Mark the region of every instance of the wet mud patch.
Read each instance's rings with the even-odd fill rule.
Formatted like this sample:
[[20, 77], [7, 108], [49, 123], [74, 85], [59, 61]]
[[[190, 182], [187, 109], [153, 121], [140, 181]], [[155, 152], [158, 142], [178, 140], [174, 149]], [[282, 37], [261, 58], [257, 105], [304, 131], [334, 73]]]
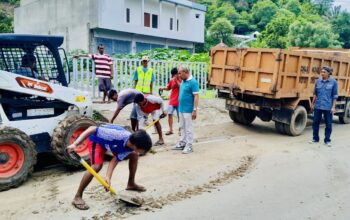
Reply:
[[[143, 212], [153, 212], [161, 208], [166, 205], [169, 205], [175, 202], [181, 201], [205, 193], [210, 193], [215, 190], [220, 186], [231, 182], [236, 179], [242, 178], [250, 169], [253, 165], [255, 160], [255, 156], [246, 156], [241, 158], [239, 166], [235, 168], [224, 171], [218, 173], [216, 177], [201, 185], [190, 187], [184, 190], [171, 193], [167, 195], [155, 198], [150, 196], [134, 196], [134, 200], [142, 204], [142, 206], [140, 207], [131, 206], [119, 200], [115, 197], [114, 201], [117, 205], [117, 211], [109, 211], [102, 215], [95, 215], [89, 219], [98, 220], [124, 219], [133, 215], [137, 215]], [[111, 196], [107, 197], [105, 193], [95, 194], [90, 198], [93, 198], [102, 201], [105, 199], [111, 201]], [[83, 219], [88, 219], [84, 217]], [[98, 191], [102, 191], [101, 189]]]

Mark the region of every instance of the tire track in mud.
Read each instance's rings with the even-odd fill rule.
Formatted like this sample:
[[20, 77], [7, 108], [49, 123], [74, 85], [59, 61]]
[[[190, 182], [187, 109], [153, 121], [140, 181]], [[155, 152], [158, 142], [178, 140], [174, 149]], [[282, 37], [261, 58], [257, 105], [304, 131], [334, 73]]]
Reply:
[[[120, 218], [124, 219], [133, 215], [137, 215], [143, 212], [147, 212], [154, 211], [161, 208], [166, 205], [171, 205], [172, 203], [181, 201], [186, 199], [190, 199], [191, 197], [200, 195], [204, 193], [209, 193], [213, 190], [217, 189], [217, 187], [231, 182], [236, 179], [242, 178], [252, 167], [254, 163], [256, 158], [250, 155], [241, 158], [239, 167], [231, 170], [219, 172], [217, 177], [204, 184], [191, 187], [183, 191], [176, 192], [160, 197], [156, 198], [152, 197], [143, 197], [137, 196], [131, 199], [135, 200], [134, 201], [142, 203], [142, 207], [133, 207], [129, 206], [124, 203], [117, 200], [115, 201], [117, 205], [117, 211], [108, 211], [102, 215], [95, 215], [90, 219], [95, 220], [108, 220], [113, 219]], [[104, 197], [102, 193], [99, 197], [99, 199], [103, 200], [102, 196]], [[81, 218], [85, 220], [89, 218], [83, 217]], [[96, 195], [94, 197], [96, 200]]]

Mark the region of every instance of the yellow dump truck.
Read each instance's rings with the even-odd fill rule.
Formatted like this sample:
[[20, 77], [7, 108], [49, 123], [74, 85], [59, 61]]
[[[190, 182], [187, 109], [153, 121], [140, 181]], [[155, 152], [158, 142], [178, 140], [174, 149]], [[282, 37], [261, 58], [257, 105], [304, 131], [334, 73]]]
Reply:
[[333, 76], [338, 82], [338, 87], [339, 98], [337, 99], [336, 112], [340, 122], [345, 124], [350, 123], [350, 88], [349, 84], [350, 76], [350, 50], [334, 49], [314, 49], [302, 48], [280, 49], [245, 49], [216, 47], [211, 50], [211, 58], [210, 85], [218, 90], [218, 97], [226, 99], [226, 109], [229, 110], [229, 115], [233, 121], [240, 124], [250, 125], [257, 116], [263, 121], [267, 122], [273, 120], [277, 131], [283, 134], [294, 136], [300, 135], [306, 127], [308, 115], [312, 113], [311, 107], [313, 96], [315, 82], [319, 77], [320, 70], [324, 66], [329, 66], [333, 68]]

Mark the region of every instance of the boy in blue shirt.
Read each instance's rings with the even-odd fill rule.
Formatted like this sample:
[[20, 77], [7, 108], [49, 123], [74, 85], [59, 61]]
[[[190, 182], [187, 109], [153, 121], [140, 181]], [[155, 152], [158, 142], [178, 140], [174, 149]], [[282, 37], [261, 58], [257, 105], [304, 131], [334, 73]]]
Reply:
[[178, 150], [182, 150], [182, 153], [188, 154], [193, 152], [193, 138], [194, 134], [193, 129], [193, 120], [195, 120], [197, 116], [197, 111], [199, 99], [199, 85], [197, 81], [192, 76], [189, 72], [188, 68], [184, 66], [179, 66], [179, 73], [182, 80], [183, 80], [180, 87], [179, 100], [180, 123], [181, 131], [181, 139], [177, 144], [174, 149]]
[[[100, 126], [91, 126], [80, 135], [71, 145], [67, 147], [67, 152], [72, 152], [82, 143], [89, 137], [88, 144], [90, 155], [91, 167], [98, 173], [102, 168], [106, 151], [111, 151], [114, 156], [110, 162], [107, 171], [105, 180], [110, 186], [112, 174], [119, 161], [125, 160], [129, 160], [129, 178], [126, 190], [132, 190], [142, 192], [147, 190], [144, 187], [136, 184], [135, 179], [139, 155], [142, 155], [148, 152], [152, 146], [152, 142], [150, 137], [144, 130], [140, 130], [133, 133], [118, 125], [104, 125]], [[80, 183], [80, 185], [72, 203], [77, 209], [83, 210], [87, 210], [89, 207], [82, 198], [85, 189], [91, 181], [93, 177], [90, 173], [86, 171]]]

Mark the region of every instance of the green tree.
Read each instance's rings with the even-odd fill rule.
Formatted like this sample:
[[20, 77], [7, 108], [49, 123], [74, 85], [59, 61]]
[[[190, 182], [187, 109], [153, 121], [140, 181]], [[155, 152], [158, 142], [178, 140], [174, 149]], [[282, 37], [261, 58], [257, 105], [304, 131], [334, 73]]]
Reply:
[[288, 11], [292, 12], [296, 15], [299, 15], [301, 12], [301, 6], [299, 0], [290, 0], [286, 3], [285, 7]]
[[252, 46], [257, 47], [264, 46], [262, 47], [277, 48], [286, 48], [288, 43], [288, 34], [290, 25], [294, 22], [296, 18], [295, 14], [285, 9], [281, 9], [276, 15], [268, 24], [265, 29], [258, 38], [258, 40], [252, 44]]
[[319, 14], [322, 16], [322, 15], [326, 15], [331, 8], [334, 2], [334, 0], [313, 0], [313, 4], [315, 5], [317, 9]]
[[339, 34], [340, 39], [344, 44], [344, 48], [349, 48], [350, 50], [350, 13], [344, 12], [341, 13], [341, 14], [332, 20], [332, 23], [334, 32]]
[[254, 21], [259, 29], [259, 30], [263, 30], [265, 27], [270, 21], [276, 13], [278, 10], [278, 9], [277, 5], [270, 0], [264, 0], [262, 1], [258, 1], [253, 7], [251, 13], [252, 13], [253, 23]]
[[290, 27], [288, 35], [288, 46], [304, 47], [325, 48], [340, 48], [343, 44], [338, 40], [339, 36], [332, 31], [332, 27], [328, 24], [324, 22], [322, 23], [318, 23], [314, 24], [310, 22], [306, 21], [295, 21]]
[[234, 27], [230, 22], [230, 21], [225, 18], [220, 18], [216, 20], [209, 29], [209, 34], [211, 38], [216, 44], [221, 42], [221, 41], [230, 46], [233, 44], [233, 40], [232, 35], [233, 35]]
[[247, 34], [257, 29], [256, 25], [251, 24], [252, 16], [248, 13], [245, 11], [244, 10], [241, 14], [241, 15], [238, 20], [234, 23], [235, 29], [235, 33], [238, 34]]
[[9, 14], [7, 14], [5, 10], [1, 9], [0, 10], [0, 33], [8, 33], [13, 32], [13, 27], [12, 23], [13, 19]]

